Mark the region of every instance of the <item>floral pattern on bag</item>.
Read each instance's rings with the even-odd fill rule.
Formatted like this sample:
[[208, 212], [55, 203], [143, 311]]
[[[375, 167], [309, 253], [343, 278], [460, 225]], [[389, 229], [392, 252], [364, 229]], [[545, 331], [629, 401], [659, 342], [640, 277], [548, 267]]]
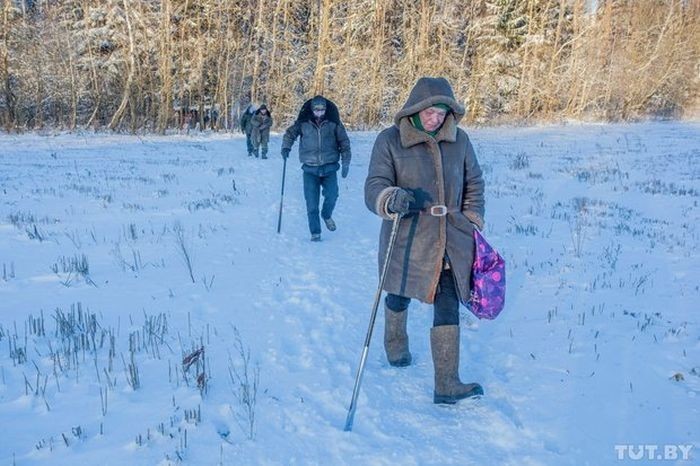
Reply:
[[475, 242], [475, 254], [472, 269], [470, 288], [471, 292], [469, 307], [472, 313], [481, 319], [495, 319], [504, 308], [506, 287], [505, 276], [505, 261], [500, 255], [484, 238], [475, 227], [473, 234]]

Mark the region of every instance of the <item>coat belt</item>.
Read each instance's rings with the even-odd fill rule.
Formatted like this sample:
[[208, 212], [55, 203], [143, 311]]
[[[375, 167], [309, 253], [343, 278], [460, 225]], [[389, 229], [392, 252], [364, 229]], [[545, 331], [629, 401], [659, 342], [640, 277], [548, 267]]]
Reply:
[[445, 216], [449, 213], [456, 213], [461, 212], [461, 207], [450, 207], [440, 204], [436, 204], [431, 206], [430, 206], [420, 210], [421, 214], [434, 216], [439, 217]]

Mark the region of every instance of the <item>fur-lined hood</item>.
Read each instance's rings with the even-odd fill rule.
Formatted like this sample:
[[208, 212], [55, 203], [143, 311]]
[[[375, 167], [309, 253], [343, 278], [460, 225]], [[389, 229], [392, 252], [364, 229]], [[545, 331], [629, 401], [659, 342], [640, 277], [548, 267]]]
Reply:
[[326, 102], [326, 109], [324, 119], [339, 124], [341, 123], [338, 108], [332, 101], [320, 95], [306, 101], [299, 112], [297, 119], [298, 122], [312, 121], [314, 118], [313, 112], [311, 108], [311, 101], [318, 97], [323, 98]]
[[464, 106], [457, 102], [449, 82], [444, 78], [423, 77], [416, 82], [404, 106], [395, 116], [394, 121], [400, 132], [402, 147], [409, 147], [426, 141], [431, 138], [426, 132], [417, 129], [410, 123], [409, 117], [425, 109], [437, 104], [445, 104], [451, 109], [438, 133], [433, 138], [437, 141], [455, 142], [457, 138], [457, 125], [466, 112]]
[[450, 107], [457, 123], [461, 120], [465, 113], [465, 107], [456, 101], [453, 91], [448, 81], [444, 78], [423, 77], [418, 80], [414, 86], [406, 102], [403, 107], [395, 116], [394, 121], [397, 126], [400, 126], [400, 119], [410, 116], [436, 104], [444, 104]]

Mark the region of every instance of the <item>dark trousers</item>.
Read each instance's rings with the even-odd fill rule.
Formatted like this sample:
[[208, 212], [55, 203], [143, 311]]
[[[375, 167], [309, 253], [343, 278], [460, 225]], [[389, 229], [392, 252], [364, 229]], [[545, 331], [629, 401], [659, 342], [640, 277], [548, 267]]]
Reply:
[[[459, 325], [459, 299], [457, 293], [454, 279], [451, 270], [443, 270], [441, 273], [434, 303], [434, 315], [433, 326], [454, 325]], [[407, 309], [411, 300], [410, 298], [400, 296], [392, 294], [387, 294], [385, 301], [386, 306], [391, 310], [395, 312], [401, 312]]]
[[337, 172], [333, 171], [323, 177], [315, 174], [304, 171], [303, 176], [304, 193], [307, 209], [308, 223], [311, 234], [321, 234], [321, 227], [319, 215], [319, 207], [321, 188], [324, 199], [320, 215], [325, 219], [331, 218], [338, 196], [338, 191]]
[[266, 156], [268, 152], [268, 146], [267, 141], [264, 141], [257, 144], [253, 144], [254, 147], [253, 152], [256, 157], [260, 154], [260, 149], [263, 151], [261, 152], [263, 157], [267, 157]]
[[254, 143], [253, 145], [252, 135], [250, 131], [246, 131], [246, 143], [249, 156], [250, 154], [254, 154], [255, 150]]
[[260, 154], [260, 149], [262, 149], [262, 156], [265, 158], [268, 152], [269, 132], [268, 130], [252, 130], [250, 138], [253, 155], [254, 154], [257, 158]]

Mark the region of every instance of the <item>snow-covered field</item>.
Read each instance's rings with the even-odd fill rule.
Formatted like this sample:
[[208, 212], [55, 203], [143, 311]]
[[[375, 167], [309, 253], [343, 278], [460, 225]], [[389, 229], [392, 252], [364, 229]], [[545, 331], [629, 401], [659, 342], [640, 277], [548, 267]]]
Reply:
[[341, 180], [336, 233], [324, 232], [322, 243], [310, 243], [297, 161], [288, 165], [282, 234], [276, 234], [282, 172], [279, 135], [272, 136], [270, 160], [248, 159], [241, 135], [148, 137], [84, 134], [0, 136], [0, 427], [0, 465], [89, 465], [220, 464], [527, 465], [688, 464], [700, 462], [700, 124], [675, 122], [628, 125], [575, 125], [541, 128], [498, 128], [469, 130], [487, 181], [487, 237], [508, 261], [507, 309], [495, 321], [478, 321], [462, 310], [462, 380], [482, 382], [486, 396], [449, 407], [432, 405], [433, 374], [429, 346], [432, 307], [412, 302], [408, 324], [415, 364], [402, 370], [387, 365], [382, 349], [383, 316], [379, 315], [363, 381], [353, 433], [342, 431], [375, 292], [378, 219], [363, 206], [363, 185], [375, 133], [350, 133], [354, 154], [349, 178]]

